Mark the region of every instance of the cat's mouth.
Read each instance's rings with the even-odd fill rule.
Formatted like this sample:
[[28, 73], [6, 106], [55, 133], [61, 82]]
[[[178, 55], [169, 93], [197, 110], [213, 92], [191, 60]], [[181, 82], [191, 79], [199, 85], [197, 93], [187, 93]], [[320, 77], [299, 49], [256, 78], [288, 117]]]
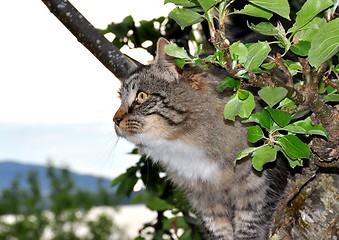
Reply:
[[125, 137], [125, 135], [123, 131], [119, 126], [115, 124], [114, 126], [116, 134], [120, 137], [126, 138]]

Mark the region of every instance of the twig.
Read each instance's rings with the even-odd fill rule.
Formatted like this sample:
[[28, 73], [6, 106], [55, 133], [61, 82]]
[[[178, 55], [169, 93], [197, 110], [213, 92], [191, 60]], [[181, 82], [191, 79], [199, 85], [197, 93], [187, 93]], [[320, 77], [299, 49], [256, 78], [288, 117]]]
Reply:
[[285, 75], [286, 75], [287, 79], [287, 81], [286, 86], [291, 87], [293, 87], [293, 82], [292, 75], [288, 69], [285, 65], [282, 58], [281, 59], [281, 54], [279, 53], [278, 52], [275, 58], [274, 57], [275, 61], [275, 62], [280, 70], [282, 70]]
[[325, 83], [326, 84], [333, 87], [334, 88], [338, 91], [339, 91], [339, 83], [334, 82], [329, 79], [329, 74], [330, 76], [331, 72], [330, 70], [326, 72], [323, 77], [323, 80]]

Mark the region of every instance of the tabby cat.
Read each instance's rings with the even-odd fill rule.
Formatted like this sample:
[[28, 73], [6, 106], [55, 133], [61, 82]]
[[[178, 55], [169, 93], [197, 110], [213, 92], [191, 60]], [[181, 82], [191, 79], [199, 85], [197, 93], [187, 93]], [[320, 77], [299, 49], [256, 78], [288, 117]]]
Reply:
[[223, 118], [223, 108], [227, 100], [227, 94], [218, 92], [217, 87], [221, 77], [195, 68], [188, 68], [182, 71], [178, 70], [173, 59], [165, 53], [164, 48], [169, 42], [161, 37], [158, 42], [156, 60], [154, 64], [140, 67], [132, 73], [128, 79], [124, 81], [120, 90], [121, 105], [114, 117], [115, 128], [118, 135], [125, 138], [139, 147], [141, 152], [162, 166], [166, 171], [169, 178], [186, 193], [187, 197], [199, 216], [206, 231], [206, 239], [267, 239], [274, 209], [282, 194], [286, 183], [286, 176], [285, 171], [276, 166], [269, 168], [262, 172], [256, 172], [251, 166], [251, 161], [247, 159], [234, 166], [233, 161], [239, 151], [249, 146], [247, 140], [247, 129], [238, 122], [226, 122]]

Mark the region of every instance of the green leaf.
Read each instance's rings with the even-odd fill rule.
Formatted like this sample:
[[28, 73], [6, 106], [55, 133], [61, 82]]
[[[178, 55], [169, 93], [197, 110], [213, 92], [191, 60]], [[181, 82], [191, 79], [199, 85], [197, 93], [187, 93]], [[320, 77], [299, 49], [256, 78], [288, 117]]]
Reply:
[[300, 111], [297, 112], [292, 115], [292, 119], [298, 119], [303, 117], [309, 114], [310, 112], [310, 110], [308, 109]]
[[238, 94], [238, 98], [243, 101], [247, 99], [249, 96], [249, 91], [241, 89], [238, 89], [237, 94]]
[[222, 51], [215, 51], [213, 55], [210, 55], [205, 58], [206, 61], [213, 62], [218, 64], [222, 66], [223, 66], [224, 62], [224, 52]]
[[113, 187], [117, 185], [121, 182], [125, 180], [127, 178], [127, 174], [123, 173], [125, 174], [122, 174], [117, 177], [112, 181], [111, 186]]
[[154, 211], [161, 211], [165, 210], [172, 209], [175, 207], [166, 201], [162, 199], [159, 198], [155, 193], [150, 190], [146, 188], [143, 192], [139, 194], [132, 199], [132, 203], [143, 203], [150, 209]]
[[289, 4], [287, 0], [274, 0], [276, 1], [268, 0], [247, 0], [250, 2], [262, 8], [273, 12], [289, 20], [290, 20], [289, 16], [290, 10]]
[[293, 159], [288, 156], [284, 151], [282, 151], [284, 155], [287, 159], [290, 165], [293, 169], [297, 166], [301, 166], [302, 168], [303, 164], [303, 160], [299, 158], [297, 159]]
[[172, 43], [165, 46], [165, 52], [170, 56], [181, 59], [190, 59], [186, 51], [183, 47], [178, 47], [177, 44], [173, 43]]
[[308, 23], [297, 32], [293, 37], [295, 42], [302, 41], [307, 41], [311, 42], [314, 37], [317, 33], [321, 27], [327, 23], [325, 19], [321, 17], [315, 17]]
[[227, 88], [231, 88], [238, 89], [240, 85], [240, 80], [238, 80], [228, 76], [229, 77], [227, 77], [218, 85], [218, 89], [221, 93], [222, 92]]
[[261, 126], [256, 125], [255, 126], [251, 126], [247, 128], [248, 141], [251, 143], [255, 143], [263, 138], [264, 138], [264, 134], [261, 128], [259, 127]]
[[297, 44], [290, 47], [291, 51], [296, 54], [300, 56], [307, 56], [311, 45], [312, 44], [308, 41], [302, 41]]
[[172, 209], [174, 208], [174, 206], [166, 202], [166, 201], [159, 198], [153, 198], [147, 202], [145, 202], [146, 206], [151, 210], [156, 211], [162, 211]]
[[309, 51], [309, 63], [313, 66], [317, 68], [324, 62], [330, 58], [334, 55], [339, 51], [339, 18], [337, 18], [324, 25], [314, 37], [311, 43], [311, 47]]
[[264, 18], [268, 20], [273, 16], [272, 12], [259, 7], [252, 4], [248, 4], [241, 10], [236, 10], [232, 13], [237, 14], [242, 14], [251, 16]]
[[185, 28], [185, 27], [193, 25], [193, 24], [202, 22], [205, 19], [198, 13], [190, 9], [175, 8], [169, 13], [169, 17], [175, 20], [180, 27], [181, 25], [181, 28]]
[[234, 61], [238, 61], [242, 64], [244, 64], [246, 62], [248, 54], [248, 50], [246, 46], [243, 43], [239, 42], [234, 42], [229, 48], [230, 53], [232, 58]]
[[270, 114], [274, 121], [281, 127], [285, 127], [290, 122], [291, 118], [291, 114], [278, 109], [268, 108], [265, 109], [270, 113]]
[[184, 59], [180, 59], [178, 58], [174, 60], [175, 64], [180, 68], [182, 69], [186, 63], [186, 60]]
[[309, 117], [305, 119], [286, 126], [282, 129], [284, 129], [291, 132], [296, 133], [304, 134], [309, 135], [320, 135], [325, 137], [329, 136], [328, 135], [326, 131], [322, 126], [318, 125], [313, 125], [310, 117]]
[[267, 57], [271, 49], [268, 43], [266, 41], [264, 42], [259, 42], [251, 44], [251, 45], [248, 49], [248, 55], [245, 63], [244, 64], [244, 68], [247, 70], [253, 70], [259, 67]]
[[278, 41], [279, 39], [279, 46], [281, 46], [285, 48], [285, 52], [287, 52], [289, 49], [291, 45], [290, 41], [287, 39], [285, 30], [281, 23], [278, 22], [276, 27], [271, 24], [272, 23], [266, 22], [262, 22], [256, 25], [252, 24], [247, 26], [257, 33], [269, 36], [274, 36]]
[[242, 118], [248, 118], [251, 114], [255, 107], [255, 103], [254, 96], [251, 92], [245, 90], [240, 90], [242, 91], [237, 90], [239, 91], [237, 92], [242, 92], [242, 96], [244, 96], [244, 91], [246, 91], [248, 93], [248, 97], [246, 99], [242, 100], [240, 100], [242, 103], [239, 113], [239, 116]]
[[215, 0], [197, 0], [203, 9], [205, 13], [206, 12], [212, 7], [215, 5]]
[[273, 26], [270, 22], [260, 22], [259, 24], [255, 25], [252, 23], [249, 25], [247, 26], [254, 31], [263, 35], [272, 36], [277, 36], [278, 34], [279, 33], [277, 28]]
[[290, 158], [294, 160], [295, 159], [300, 159], [304, 158], [308, 159], [310, 156], [310, 150], [307, 144], [306, 144], [300, 140], [297, 136], [293, 135], [286, 135], [278, 140], [278, 144], [282, 147], [283, 152]]
[[324, 101], [327, 102], [339, 102], [339, 94], [331, 94], [324, 96]]
[[240, 108], [242, 104], [240, 100], [238, 99], [237, 94], [236, 92], [235, 94], [231, 96], [229, 100], [226, 104], [224, 108], [224, 118], [230, 120], [234, 121], [236, 116], [239, 114], [239, 108]]
[[273, 147], [269, 145], [264, 145], [253, 152], [252, 165], [256, 171], [262, 171], [263, 169], [263, 165], [266, 163], [275, 161], [277, 156], [277, 152], [280, 150], [279, 146], [275, 146]]
[[259, 96], [271, 107], [272, 107], [279, 102], [285, 98], [288, 92], [288, 90], [282, 87], [274, 87], [266, 86], [268, 87], [263, 87], [258, 93]]
[[[230, 100], [226, 103], [224, 110], [224, 118], [229, 120], [233, 120], [234, 121], [236, 116], [238, 116], [242, 118], [248, 118], [255, 107], [255, 103], [253, 94], [251, 92], [244, 90], [239, 91], [239, 89], [235, 94], [231, 96]], [[243, 97], [247, 94], [248, 94], [247, 98], [243, 100], [240, 99], [238, 94], [240, 93], [241, 97]]]
[[288, 69], [292, 76], [293, 76], [300, 72], [302, 69], [300, 62], [294, 62], [290, 60], [284, 60], [284, 64]]
[[273, 125], [273, 121], [269, 113], [265, 108], [263, 111], [252, 114], [248, 119], [241, 121], [244, 123], [248, 123], [252, 122], [259, 123], [261, 127], [268, 129], [272, 129], [271, 128]]
[[257, 149], [259, 148], [257, 147], [250, 147], [252, 148], [247, 148], [239, 152], [236, 156], [235, 163], [238, 159], [239, 160], [247, 156], [253, 152]]
[[291, 133], [300, 134], [307, 134], [307, 131], [302, 127], [297, 125], [291, 124], [289, 125], [288, 125], [283, 128], [282, 129], [287, 131]]
[[297, 16], [294, 24], [291, 29], [288, 30], [289, 33], [298, 31], [299, 29], [303, 27], [308, 23], [317, 15], [324, 10], [333, 5], [333, 4], [332, 0], [307, 0], [300, 10], [297, 12]]
[[261, 66], [261, 67], [267, 70], [270, 70], [274, 68], [275, 66], [276, 68], [276, 65], [274, 61], [271, 62], [265, 63], [264, 62]]
[[296, 109], [297, 107], [297, 106], [294, 101], [288, 98], [286, 98], [282, 100], [279, 104], [277, 108], [280, 108], [284, 110], [285, 109]]

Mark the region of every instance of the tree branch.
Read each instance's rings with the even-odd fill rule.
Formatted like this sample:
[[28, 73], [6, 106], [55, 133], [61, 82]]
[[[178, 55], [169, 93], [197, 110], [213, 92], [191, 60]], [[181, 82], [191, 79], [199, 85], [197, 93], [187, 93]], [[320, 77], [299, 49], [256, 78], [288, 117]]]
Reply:
[[120, 80], [122, 81], [128, 76], [130, 71], [136, 67], [136, 64], [132, 63], [128, 58], [128, 57], [121, 53], [119, 49], [106, 39], [68, 0], [41, 0], [48, 8], [64, 25], [77, 39], [81, 43], [109, 70]]

